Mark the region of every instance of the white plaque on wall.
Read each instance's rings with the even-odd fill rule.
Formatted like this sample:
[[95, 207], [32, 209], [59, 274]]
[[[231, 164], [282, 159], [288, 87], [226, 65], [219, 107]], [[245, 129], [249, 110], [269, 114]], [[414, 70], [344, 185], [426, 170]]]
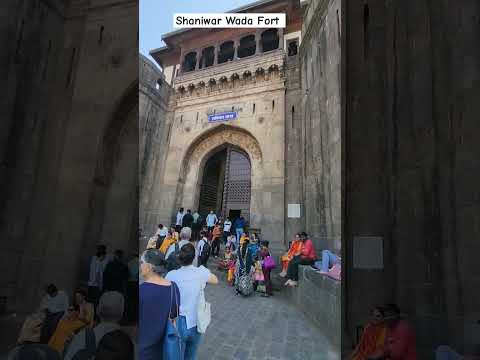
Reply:
[[288, 204], [288, 218], [300, 218], [300, 204]]
[[353, 236], [353, 262], [354, 268], [361, 269], [383, 269], [384, 266], [383, 261], [383, 237], [377, 236]]

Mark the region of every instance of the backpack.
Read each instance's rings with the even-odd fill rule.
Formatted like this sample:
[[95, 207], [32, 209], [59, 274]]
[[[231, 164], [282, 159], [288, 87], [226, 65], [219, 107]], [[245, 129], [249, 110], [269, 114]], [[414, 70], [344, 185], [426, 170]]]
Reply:
[[72, 358], [72, 360], [90, 360], [94, 358], [96, 351], [96, 340], [94, 331], [90, 328], [86, 328], [85, 331], [85, 348], [78, 351], [77, 352]]
[[203, 240], [204, 242], [204, 246], [203, 246], [201, 254], [199, 256], [199, 264], [206, 264], [210, 255], [211, 247], [208, 241]]
[[180, 250], [178, 242], [176, 242], [175, 245], [175, 249], [173, 253], [171, 253], [167, 259], [167, 272], [178, 269], [181, 267], [179, 263], [178, 262], [178, 255]]

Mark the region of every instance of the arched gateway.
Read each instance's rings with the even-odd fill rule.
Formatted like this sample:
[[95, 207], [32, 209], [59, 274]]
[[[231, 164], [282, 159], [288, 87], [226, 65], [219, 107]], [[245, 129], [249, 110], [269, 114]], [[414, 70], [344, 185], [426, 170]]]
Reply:
[[252, 190], [259, 188], [259, 182], [262, 172], [262, 155], [260, 147], [256, 139], [248, 131], [232, 126], [220, 125], [204, 133], [194, 140], [184, 156], [180, 177], [177, 188], [176, 207], [182, 206], [186, 208], [197, 209], [204, 214], [212, 209], [223, 216], [230, 216], [235, 217], [241, 214], [255, 223], [255, 219], [259, 219], [258, 211], [261, 207], [257, 199], [252, 196]]

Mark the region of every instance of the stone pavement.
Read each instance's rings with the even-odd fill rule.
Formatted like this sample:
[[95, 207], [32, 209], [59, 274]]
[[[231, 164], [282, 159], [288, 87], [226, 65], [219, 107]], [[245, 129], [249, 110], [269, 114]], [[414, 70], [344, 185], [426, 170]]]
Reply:
[[220, 284], [216, 286], [207, 285], [206, 292], [206, 300], [212, 304], [212, 321], [203, 338], [200, 346], [198, 360], [244, 360], [248, 359], [269, 360], [321, 360], [340, 359], [339, 350], [332, 347], [319, 328], [309, 322], [299, 310], [284, 300], [281, 292], [276, 292], [274, 297], [264, 298], [258, 293], [246, 298], [236, 295], [233, 287], [227, 286], [225, 273], [214, 271], [213, 265], [209, 267], [219, 276]]

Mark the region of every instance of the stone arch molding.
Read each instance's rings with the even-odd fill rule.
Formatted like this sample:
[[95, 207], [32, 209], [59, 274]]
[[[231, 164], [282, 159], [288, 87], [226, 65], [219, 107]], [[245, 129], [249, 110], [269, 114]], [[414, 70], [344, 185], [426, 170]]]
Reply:
[[[259, 189], [261, 185], [260, 181], [263, 177], [262, 152], [259, 144], [255, 137], [249, 132], [243, 129], [237, 127], [226, 125], [220, 125], [201, 135], [193, 142], [185, 154], [179, 181], [180, 190], [177, 205], [181, 205], [185, 207], [194, 209], [198, 207], [199, 189], [204, 166], [209, 157], [227, 145], [232, 145], [246, 152], [250, 158], [251, 166], [251, 190]], [[257, 207], [252, 195], [251, 204], [251, 210]]]

